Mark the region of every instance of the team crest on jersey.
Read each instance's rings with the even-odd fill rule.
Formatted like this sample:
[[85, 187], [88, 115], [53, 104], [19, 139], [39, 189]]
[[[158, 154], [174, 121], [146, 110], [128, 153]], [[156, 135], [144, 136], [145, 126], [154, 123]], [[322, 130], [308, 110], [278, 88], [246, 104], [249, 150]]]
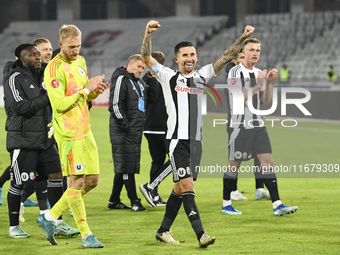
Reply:
[[231, 84], [234, 85], [236, 84], [236, 79], [234, 78], [231, 79]]
[[187, 174], [190, 175], [191, 175], [191, 171], [190, 167], [187, 167], [186, 170]]
[[21, 175], [22, 182], [23, 181], [27, 181], [29, 179], [29, 175], [25, 172], [24, 171]]
[[79, 71], [82, 76], [86, 75], [85, 74], [85, 71], [80, 67], [79, 66]]
[[247, 159], [248, 155], [247, 152], [244, 152], [243, 155], [243, 159]]
[[59, 87], [59, 83], [58, 80], [55, 79], [51, 81], [51, 86], [54, 88], [58, 88]]
[[236, 151], [234, 154], [234, 155], [236, 159], [240, 159], [242, 157], [242, 153], [240, 151]]
[[35, 179], [35, 175], [34, 172], [30, 172], [30, 179], [33, 180]]
[[184, 177], [186, 174], [186, 170], [183, 168], [179, 168], [177, 171], [179, 177]]
[[74, 169], [78, 172], [81, 172], [83, 169], [83, 165], [80, 163], [76, 163], [74, 168], [76, 168]]

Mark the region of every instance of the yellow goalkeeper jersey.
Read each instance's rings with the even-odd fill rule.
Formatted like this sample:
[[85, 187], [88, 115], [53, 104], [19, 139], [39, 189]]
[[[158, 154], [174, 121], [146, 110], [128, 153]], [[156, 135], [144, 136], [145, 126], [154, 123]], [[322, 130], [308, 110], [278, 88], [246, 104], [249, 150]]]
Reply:
[[54, 134], [57, 139], [66, 140], [76, 140], [87, 136], [90, 129], [90, 119], [88, 106], [87, 102], [94, 99], [94, 94], [87, 95], [87, 94], [83, 89], [89, 81], [87, 74], [87, 68], [85, 59], [80, 55], [75, 61], [68, 61], [64, 59], [58, 54], [57, 56], [50, 61], [45, 70], [44, 75], [44, 81], [52, 107], [53, 113], [53, 122]]

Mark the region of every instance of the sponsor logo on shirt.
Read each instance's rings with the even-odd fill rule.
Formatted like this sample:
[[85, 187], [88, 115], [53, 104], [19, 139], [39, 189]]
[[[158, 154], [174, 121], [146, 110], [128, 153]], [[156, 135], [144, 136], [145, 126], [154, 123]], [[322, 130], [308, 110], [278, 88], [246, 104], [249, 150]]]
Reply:
[[204, 92], [202, 90], [198, 88], [194, 88], [184, 87], [177, 85], [175, 88], [176, 91], [179, 92], [193, 94], [200, 94]]
[[72, 96], [73, 95], [77, 93], [82, 90], [84, 89], [82, 88], [73, 88], [71, 91]]

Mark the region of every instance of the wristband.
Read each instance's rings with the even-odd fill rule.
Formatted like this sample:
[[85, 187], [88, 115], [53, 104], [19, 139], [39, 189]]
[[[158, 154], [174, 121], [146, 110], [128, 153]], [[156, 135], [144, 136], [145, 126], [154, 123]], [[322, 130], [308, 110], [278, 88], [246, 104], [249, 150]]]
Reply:
[[86, 88], [82, 89], [85, 91], [88, 96], [90, 93], [90, 91]]

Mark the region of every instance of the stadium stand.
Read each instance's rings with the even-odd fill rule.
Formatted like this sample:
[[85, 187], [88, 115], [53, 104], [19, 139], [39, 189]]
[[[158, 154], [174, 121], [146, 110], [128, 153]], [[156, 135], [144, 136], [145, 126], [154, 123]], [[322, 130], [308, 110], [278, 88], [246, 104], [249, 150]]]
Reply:
[[[225, 29], [211, 40], [206, 42], [204, 46], [199, 49], [198, 55], [205, 63], [213, 61], [218, 58], [225, 48], [237, 39], [237, 38], [247, 24], [254, 26], [255, 30], [253, 36], [262, 41], [261, 57], [257, 67], [262, 69], [267, 68], [281, 68], [284, 62], [292, 70], [293, 74], [292, 79], [296, 81], [325, 81], [325, 74], [329, 64], [333, 64], [335, 70], [340, 70], [340, 50], [337, 46], [337, 35], [340, 31], [340, 12], [327, 11], [325, 12], [301, 13], [287, 13], [271, 14], [247, 15], [237, 26]], [[223, 77], [218, 78], [223, 82]]]
[[[81, 54], [87, 59], [89, 77], [104, 72], [109, 80], [114, 69], [119, 66], [125, 66], [127, 57], [135, 53], [140, 53], [141, 46], [146, 24], [150, 18], [145, 19], [88, 20], [80, 20], [69, 22], [78, 26], [83, 33]], [[228, 19], [226, 16], [210, 16], [208, 17], [176, 17], [162, 18], [156, 19], [161, 23], [162, 27], [152, 39], [154, 50], [160, 50], [165, 53], [166, 57], [165, 65], [170, 66], [174, 66], [173, 55], [174, 57], [173, 49], [175, 44], [182, 40], [188, 40], [193, 42], [198, 45], [203, 44], [206, 39], [211, 37], [214, 33], [224, 27]], [[0, 66], [2, 70], [4, 63], [14, 58], [14, 50], [17, 45], [27, 42], [31, 42], [38, 37], [46, 37], [51, 41], [54, 49], [58, 48], [58, 41], [59, 37], [58, 32], [63, 23], [56, 21], [32, 22], [12, 22], [9, 26], [0, 36], [0, 45], [2, 45], [2, 50], [0, 53]], [[187, 30], [188, 26], [193, 30]], [[2, 72], [1, 73], [1, 82], [2, 80]]]
[[[261, 14], [248, 15], [234, 27], [224, 28], [229, 18], [225, 16], [189, 17], [171, 17], [158, 19], [163, 26], [153, 38], [154, 50], [161, 50], [167, 56], [165, 66], [176, 67], [173, 58], [173, 48], [176, 43], [182, 40], [191, 40], [198, 46], [199, 65], [215, 61], [227, 47], [233, 43], [243, 31], [245, 25], [250, 24], [256, 28], [254, 36], [261, 40], [263, 44], [260, 61], [257, 66], [262, 69], [274, 67], [280, 69], [284, 63], [292, 70], [292, 81], [309, 82], [325, 81], [325, 74], [328, 67], [331, 63], [335, 70], [340, 70], [340, 49], [337, 45], [337, 35], [340, 31], [340, 12], [330, 11], [325, 12]], [[100, 73], [111, 75], [113, 69], [124, 64], [129, 55], [140, 51], [144, 30], [144, 26], [150, 18], [143, 19], [90, 20], [82, 20], [72, 21], [83, 31], [83, 45], [81, 54], [85, 56], [88, 63], [89, 75]], [[13, 58], [13, 52], [16, 46], [24, 42], [30, 42], [39, 37], [45, 37], [50, 39], [54, 48], [58, 48], [58, 30], [63, 23], [56, 21], [46, 21], [42, 22], [12, 22], [8, 28], [0, 35], [0, 43], [2, 47], [0, 54], [0, 68], [7, 61]], [[220, 75], [217, 79], [222, 82], [224, 77]], [[187, 27], [194, 28], [188, 32]]]

